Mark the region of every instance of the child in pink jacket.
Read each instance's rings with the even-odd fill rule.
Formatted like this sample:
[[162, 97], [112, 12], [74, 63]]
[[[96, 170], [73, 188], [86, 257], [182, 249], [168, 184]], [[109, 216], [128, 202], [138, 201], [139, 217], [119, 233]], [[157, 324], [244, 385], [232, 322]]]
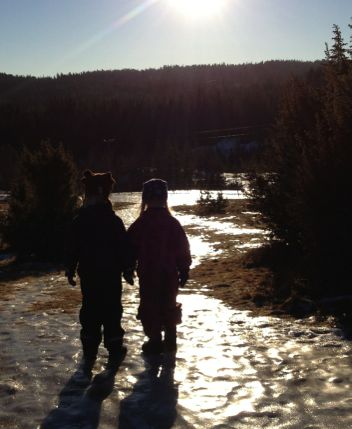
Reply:
[[[139, 278], [140, 304], [137, 318], [141, 320], [145, 334], [150, 339], [141, 347], [145, 354], [150, 354], [176, 350], [176, 325], [181, 322], [181, 304], [176, 302], [179, 286], [184, 286], [187, 281], [191, 260], [190, 250], [188, 240], [182, 226], [170, 213], [167, 203], [168, 191], [166, 182], [160, 179], [152, 179], [143, 184], [141, 215], [130, 227], [128, 233], [137, 264], [137, 274]], [[166, 333], [162, 342], [162, 331]]]

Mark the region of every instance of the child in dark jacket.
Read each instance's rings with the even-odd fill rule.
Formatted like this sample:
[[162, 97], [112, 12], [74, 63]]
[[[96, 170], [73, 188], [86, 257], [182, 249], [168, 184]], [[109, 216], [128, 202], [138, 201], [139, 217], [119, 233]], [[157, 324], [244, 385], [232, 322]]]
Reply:
[[104, 345], [109, 353], [108, 365], [121, 358], [121, 355], [126, 353], [123, 343], [124, 330], [121, 326], [122, 309], [121, 300], [122, 287], [121, 274], [129, 269], [127, 235], [123, 222], [114, 212], [108, 197], [115, 182], [111, 173], [93, 173], [88, 169], [84, 174], [82, 181], [85, 186], [85, 197], [83, 205], [71, 226], [67, 256], [67, 266], [66, 275], [71, 286], [77, 285], [74, 279], [76, 270], [79, 276], [82, 295], [82, 305], [79, 318], [81, 325], [80, 337], [83, 349], [83, 357], [88, 367], [93, 365], [97, 355], [99, 345], [102, 339], [102, 326], [104, 337]]
[[[166, 182], [160, 179], [151, 179], [143, 185], [141, 216], [129, 227], [128, 234], [134, 255], [137, 262], [137, 273], [139, 278], [140, 302], [138, 317], [141, 321], [146, 335], [149, 339], [142, 348], [145, 353], [159, 353], [163, 351], [176, 351], [176, 326], [181, 320], [181, 305], [176, 302], [179, 286], [184, 286], [187, 281], [191, 260], [189, 245], [186, 235], [181, 225], [171, 214], [168, 209], [167, 202], [168, 191]], [[166, 333], [162, 343], [162, 331]]]

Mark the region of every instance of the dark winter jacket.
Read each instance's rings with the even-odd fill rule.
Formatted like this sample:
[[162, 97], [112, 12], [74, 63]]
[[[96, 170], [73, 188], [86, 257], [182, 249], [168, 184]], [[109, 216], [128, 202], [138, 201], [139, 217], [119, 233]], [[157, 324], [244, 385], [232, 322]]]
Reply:
[[66, 273], [69, 275], [74, 275], [77, 267], [77, 271], [80, 277], [84, 277], [93, 275], [112, 276], [120, 276], [122, 271], [127, 270], [130, 265], [130, 254], [127, 239], [127, 234], [123, 222], [114, 212], [110, 202], [103, 203], [81, 208], [78, 215], [73, 221], [70, 230], [68, 240], [67, 252]]

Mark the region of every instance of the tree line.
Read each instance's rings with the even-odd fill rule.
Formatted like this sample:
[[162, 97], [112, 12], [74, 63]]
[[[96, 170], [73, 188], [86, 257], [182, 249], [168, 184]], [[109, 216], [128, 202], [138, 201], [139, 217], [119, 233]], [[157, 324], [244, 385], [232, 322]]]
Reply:
[[246, 126], [265, 127], [272, 124], [277, 113], [283, 87], [289, 78], [304, 76], [313, 81], [320, 78], [320, 63], [293, 61], [270, 61], [256, 64], [229, 65], [167, 66], [160, 69], [100, 71], [41, 78], [0, 74], [0, 188], [7, 188], [15, 174], [14, 166], [22, 148], [36, 149], [42, 141], [50, 141], [53, 146], [61, 145], [71, 153], [79, 168], [110, 170], [119, 178], [120, 190], [140, 189], [140, 182], [152, 175], [168, 177], [171, 187], [190, 187], [196, 171], [209, 172], [210, 178], [222, 171], [233, 171], [246, 169], [246, 165], [240, 164], [233, 159], [225, 159], [216, 153], [212, 157], [198, 147], [203, 145], [202, 132], [209, 130], [220, 130]]

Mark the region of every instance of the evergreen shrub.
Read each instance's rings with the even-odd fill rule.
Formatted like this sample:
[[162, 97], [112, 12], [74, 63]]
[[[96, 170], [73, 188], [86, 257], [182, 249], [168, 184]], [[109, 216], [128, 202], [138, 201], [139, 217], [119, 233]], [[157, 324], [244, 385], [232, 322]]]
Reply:
[[206, 190], [200, 190], [200, 197], [197, 201], [197, 214], [202, 215], [216, 214], [220, 214], [224, 213], [228, 204], [228, 200], [223, 197], [223, 193], [221, 191], [217, 193], [216, 197], [213, 196], [210, 191]]
[[62, 145], [55, 147], [48, 142], [43, 142], [35, 152], [24, 149], [21, 155], [18, 174], [13, 184], [10, 196], [9, 209], [4, 234], [4, 238], [7, 244], [20, 255], [26, 256], [31, 255], [41, 259], [50, 260], [60, 260], [63, 256], [67, 226], [76, 212], [78, 199], [76, 190], [77, 176], [76, 168], [71, 157], [64, 149]]

